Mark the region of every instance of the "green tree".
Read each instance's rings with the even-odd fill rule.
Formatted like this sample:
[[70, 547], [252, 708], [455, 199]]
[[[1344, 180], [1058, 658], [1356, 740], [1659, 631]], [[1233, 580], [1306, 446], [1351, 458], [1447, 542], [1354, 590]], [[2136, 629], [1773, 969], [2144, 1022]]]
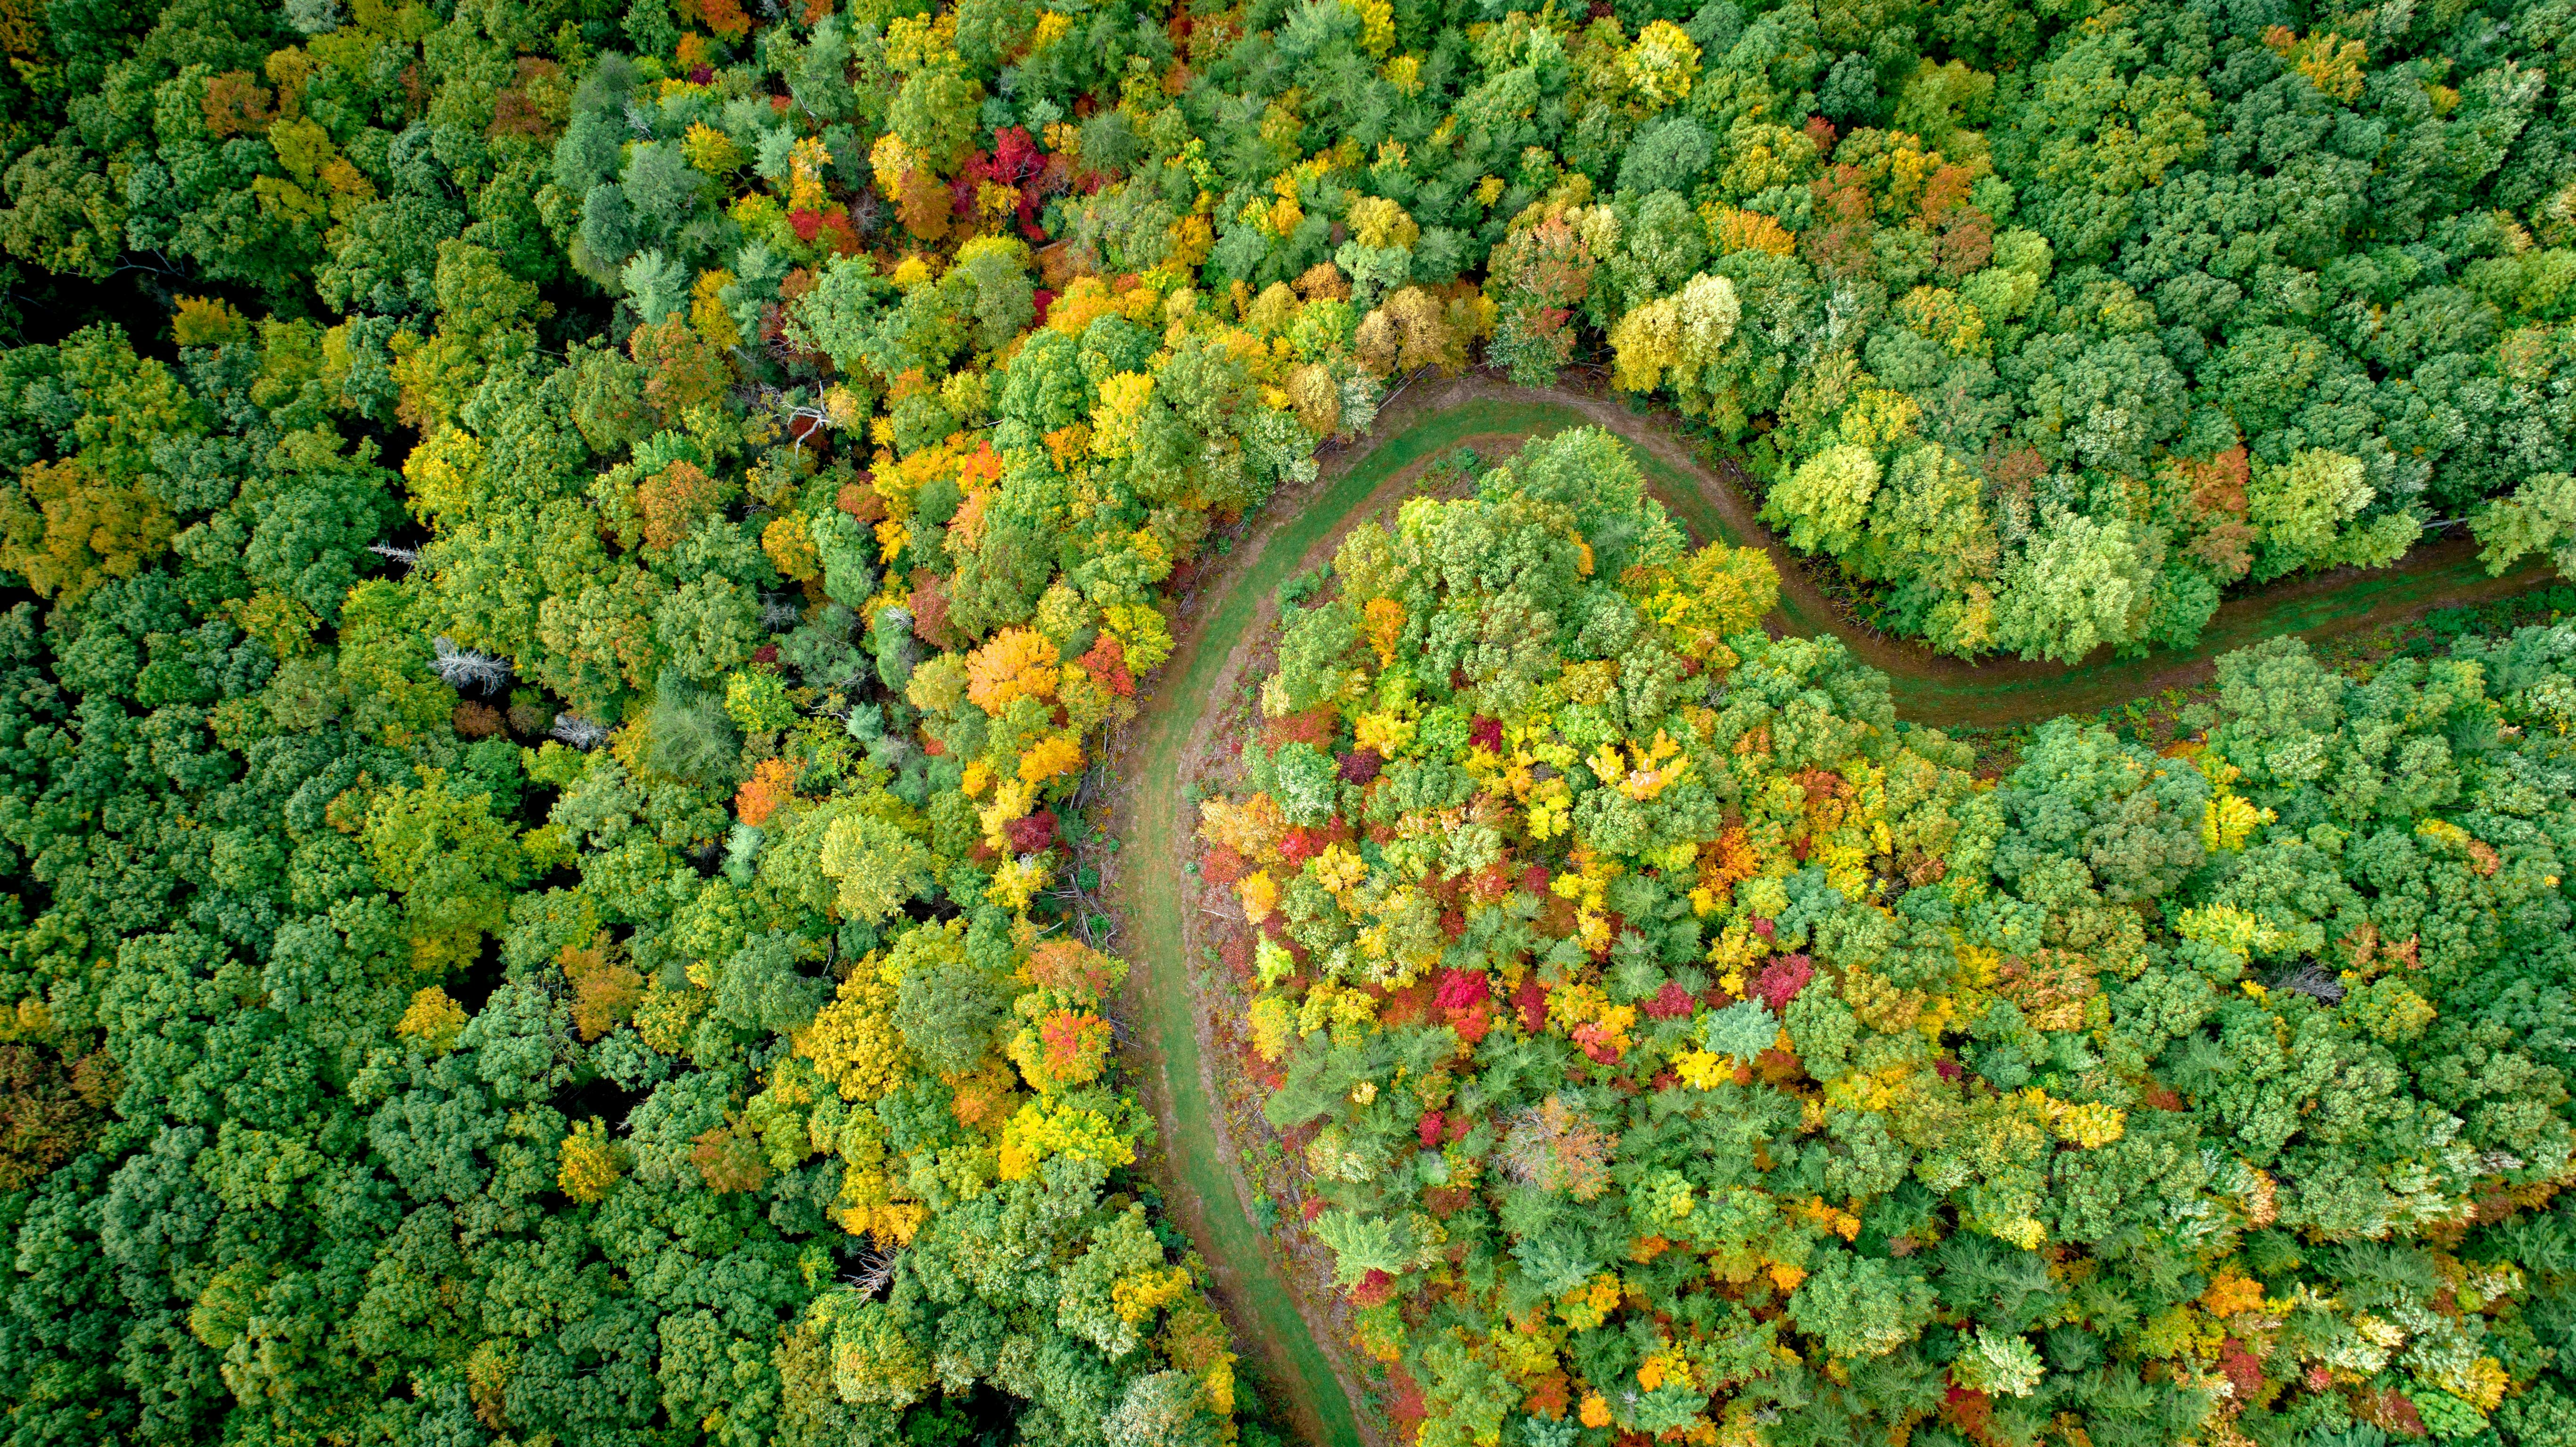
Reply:
[[519, 846], [505, 820], [495, 816], [490, 792], [461, 792], [445, 771], [428, 770], [418, 785], [389, 788], [367, 804], [363, 838], [377, 883], [400, 899], [416, 969], [433, 974], [467, 964], [480, 950], [482, 937], [507, 922], [511, 894], [526, 872]]

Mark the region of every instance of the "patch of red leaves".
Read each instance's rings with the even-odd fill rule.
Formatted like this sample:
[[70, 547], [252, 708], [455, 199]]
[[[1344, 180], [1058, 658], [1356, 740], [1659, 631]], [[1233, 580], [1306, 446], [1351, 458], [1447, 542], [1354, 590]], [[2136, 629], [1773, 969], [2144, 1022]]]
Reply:
[[1229, 845], [1219, 843], [1210, 845], [1202, 858], [1201, 879], [1211, 887], [1228, 887], [1236, 883], [1248, 873], [1246, 862], [1240, 854]]
[[1533, 979], [1524, 982], [1513, 995], [1513, 1003], [1525, 1030], [1533, 1036], [1543, 1031], [1546, 1024], [1547, 985]]
[[1132, 696], [1135, 690], [1135, 682], [1125, 662], [1123, 644], [1114, 636], [1104, 632], [1085, 653], [1076, 660], [1077, 664], [1106, 690], [1119, 697]]
[[1264, 726], [1263, 737], [1265, 747], [1274, 750], [1290, 742], [1303, 742], [1320, 750], [1327, 749], [1332, 741], [1336, 725], [1335, 714], [1329, 709], [1317, 708], [1271, 720]]
[[1387, 1025], [1395, 1027], [1409, 1026], [1424, 1021], [1432, 1009], [1432, 986], [1427, 982], [1419, 982], [1403, 989], [1388, 991], [1378, 1013], [1379, 1019]]
[[1784, 1011], [1787, 1005], [1813, 978], [1815, 972], [1811, 959], [1802, 953], [1777, 957], [1760, 972], [1755, 981], [1752, 993], [1775, 1012]]
[[1005, 824], [1005, 832], [1015, 854], [1024, 855], [1040, 853], [1052, 847], [1056, 841], [1057, 819], [1051, 810], [1041, 809]]
[[1394, 1278], [1383, 1270], [1371, 1268], [1360, 1283], [1351, 1288], [1349, 1294], [1354, 1304], [1366, 1308], [1383, 1304], [1393, 1296]]
[[1942, 1414], [1962, 1430], [1973, 1437], [1981, 1437], [1992, 1414], [1992, 1398], [1985, 1392], [1952, 1385], [1946, 1393]]
[[1240, 981], [1250, 981], [1254, 974], [1254, 950], [1248, 938], [1240, 934], [1229, 934], [1218, 945], [1220, 960], [1232, 977]]
[[2233, 1385], [2237, 1400], [2251, 1400], [2260, 1390], [2265, 1380], [2261, 1362], [2247, 1351], [2238, 1339], [2229, 1336], [2222, 1344], [2217, 1366]]
[[1411, 1426], [1426, 1419], [1427, 1411], [1422, 1390], [1409, 1373], [1399, 1366], [1387, 1367], [1388, 1389], [1384, 1409], [1397, 1428], [1390, 1436], [1394, 1441], [1409, 1442], [1416, 1436]]
[[1667, 981], [1653, 998], [1641, 1007], [1643, 1013], [1654, 1019], [1669, 1019], [1685, 1017], [1691, 1014], [1696, 1002], [1690, 991], [1679, 982]]
[[1465, 1009], [1482, 1003], [1491, 997], [1491, 977], [1484, 972], [1448, 969], [1440, 976], [1434, 1003], [1445, 1009]]
[[1286, 831], [1279, 846], [1284, 865], [1293, 869], [1337, 843], [1348, 843], [1352, 836], [1348, 824], [1337, 818], [1330, 825], [1319, 827], [1295, 826]]

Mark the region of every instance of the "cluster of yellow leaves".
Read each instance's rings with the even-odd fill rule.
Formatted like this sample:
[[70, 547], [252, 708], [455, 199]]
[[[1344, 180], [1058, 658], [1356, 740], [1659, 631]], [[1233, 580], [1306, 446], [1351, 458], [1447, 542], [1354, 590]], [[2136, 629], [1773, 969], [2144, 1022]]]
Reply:
[[2200, 1306], [2213, 1317], [2224, 1318], [2247, 1312], [2257, 1312], [2265, 1309], [2264, 1288], [2260, 1282], [2243, 1274], [2231, 1264], [2214, 1277], [2200, 1299]]
[[836, 1224], [853, 1236], [869, 1236], [881, 1249], [907, 1245], [928, 1218], [928, 1210], [917, 1201], [896, 1199], [894, 1184], [872, 1163], [866, 1168], [855, 1167], [845, 1173], [841, 1193], [829, 1214]]
[[1631, 86], [1650, 104], [1663, 105], [1687, 99], [1698, 73], [1701, 49], [1680, 26], [1664, 19], [1644, 25], [1636, 40], [1621, 56], [1621, 65]]
[[846, 1101], [877, 1100], [901, 1085], [907, 1069], [901, 1037], [893, 1022], [894, 986], [863, 966], [841, 984], [833, 1001], [822, 1008], [807, 1027], [793, 1035], [793, 1053], [814, 1062], [819, 1075], [835, 1086]]
[[1603, 742], [1586, 762], [1600, 780], [1633, 800], [1648, 801], [1690, 776], [1691, 760], [1681, 755], [1680, 747], [1660, 727], [1651, 742], [1632, 745], [1625, 754], [1615, 743]]
[[2204, 803], [2203, 844], [2212, 852], [2242, 850], [2255, 827], [2272, 822], [2275, 813], [2267, 808], [2259, 809], [2241, 797], [2230, 793], [2218, 793]]
[[1344, 987], [1327, 979], [1311, 988], [1299, 1006], [1297, 1028], [1301, 1038], [1328, 1027], [1337, 1043], [1355, 1043], [1375, 1020], [1378, 1000], [1362, 990]]
[[1005, 1180], [1025, 1179], [1048, 1157], [1067, 1154], [1116, 1166], [1132, 1164], [1136, 1158], [1132, 1147], [1107, 1117], [1094, 1110], [1050, 1106], [1036, 1099], [1025, 1102], [1004, 1126], [1000, 1150], [1000, 1175]]
[[2205, 804], [2202, 836], [2204, 847], [2211, 852], [2242, 850], [2255, 828], [2274, 822], [2275, 815], [2270, 809], [2259, 809], [2231, 791], [2230, 786], [2243, 775], [2241, 769], [2212, 753], [2202, 752], [2194, 745], [2189, 759], [2210, 783], [2211, 795]]
[[2321, 93], [2347, 105], [2359, 97], [2365, 82], [2364, 70], [2368, 62], [2366, 45], [2358, 39], [2346, 39], [2331, 32], [2315, 33], [2301, 39], [2287, 26], [2275, 24], [2267, 28], [2261, 36], [2262, 43], [2279, 55]]
[[1119, 1279], [1112, 1284], [1113, 1309], [1122, 1320], [1132, 1325], [1144, 1322], [1157, 1311], [1181, 1299], [1187, 1292], [1191, 1283], [1188, 1271], [1180, 1266], [1167, 1266]]
[[1254, 871], [1237, 882], [1236, 889], [1248, 920], [1257, 925], [1267, 920], [1276, 908], [1278, 887], [1267, 871]]
[[1371, 598], [1362, 608], [1363, 630], [1383, 669], [1393, 666], [1406, 619], [1405, 609], [1401, 603], [1389, 598]]
[[1605, 949], [1610, 945], [1608, 920], [1603, 911], [1609, 881], [1625, 871], [1616, 858], [1598, 853], [1586, 845], [1577, 844], [1570, 858], [1573, 869], [1557, 874], [1548, 885], [1553, 894], [1577, 902], [1577, 938], [1590, 952]]
[[1078, 338], [1101, 316], [1117, 314], [1141, 326], [1152, 326], [1163, 306], [1163, 294], [1150, 285], [1138, 285], [1121, 292], [1107, 279], [1089, 275], [1072, 281], [1049, 309], [1047, 328]]
[[784, 577], [799, 582], [821, 578], [820, 556], [803, 515], [785, 512], [772, 520], [763, 530], [761, 544], [763, 551]]
[[1201, 803], [1202, 835], [1210, 840], [1223, 845], [1248, 858], [1262, 858], [1274, 851], [1288, 826], [1275, 801], [1263, 793], [1242, 801], [1216, 797]]
[[[1130, 673], [1141, 676], [1166, 662], [1174, 647], [1167, 620], [1158, 609], [1142, 604], [1112, 602], [1103, 607], [1103, 626], [1120, 641]], [[1170, 564], [1156, 535], [1141, 531], [1130, 540], [1149, 564], [1149, 576], [1156, 581], [1168, 574]]]
[[1986, 334], [1986, 314], [1976, 304], [1947, 286], [1917, 286], [1896, 303], [1896, 318], [1925, 340], [1948, 350], [1953, 357], [1983, 357], [1993, 348]]
[[2068, 1103], [2047, 1097], [2044, 1092], [2032, 1091], [2025, 1093], [2039, 1097], [2034, 1103], [2042, 1109], [2052, 1130], [2063, 1139], [2084, 1149], [2094, 1149], [2118, 1141], [2125, 1132], [2125, 1113], [2101, 1102]]
[[1670, 1063], [1677, 1076], [1687, 1087], [1704, 1090], [1712, 1089], [1732, 1078], [1734, 1065], [1728, 1057], [1702, 1049], [1692, 1048], [1671, 1057]]
[[1855, 1240], [1861, 1228], [1860, 1219], [1851, 1212], [1835, 1208], [1820, 1197], [1812, 1197], [1798, 1208], [1798, 1214], [1847, 1241]]
[[1066, 734], [1048, 734], [1021, 756], [1018, 767], [1018, 777], [1024, 783], [1039, 784], [1058, 776], [1078, 771], [1085, 760], [1079, 742]]
[[416, 1040], [431, 1053], [442, 1053], [452, 1046], [469, 1021], [468, 1013], [438, 986], [434, 985], [417, 990], [395, 1028], [396, 1035]]
[[1559, 1304], [1559, 1312], [1569, 1327], [1576, 1331], [1590, 1330], [1598, 1326], [1618, 1305], [1624, 1294], [1619, 1278], [1605, 1271], [1567, 1295]]
[[161, 503], [139, 487], [119, 486], [79, 457], [55, 463], [38, 462], [24, 469], [16, 488], [0, 487], [0, 565], [23, 574], [38, 595], [70, 604], [110, 578], [130, 577], [168, 547], [178, 527]]
[[1042, 858], [1030, 856], [1007, 859], [997, 867], [992, 881], [987, 887], [985, 898], [990, 902], [1012, 911], [1024, 911], [1045, 888], [1052, 873]]
[[1060, 654], [1056, 644], [1032, 628], [1016, 627], [1004, 629], [967, 657], [968, 697], [979, 709], [997, 716], [1016, 697], [1053, 698], [1056, 692]]
[[1767, 554], [1758, 548], [1732, 548], [1713, 543], [1686, 556], [1679, 566], [1651, 582], [1640, 603], [1645, 616], [1674, 631], [1684, 655], [1722, 668], [1733, 662], [1721, 640], [1755, 626], [1778, 605], [1779, 577]]
[[695, 986], [677, 989], [667, 988], [658, 975], [648, 979], [643, 996], [634, 1012], [633, 1021], [639, 1037], [650, 1048], [663, 1055], [675, 1055], [681, 1051], [695, 1022], [711, 1004], [712, 992]]
[[558, 1184], [569, 1198], [587, 1205], [604, 1199], [622, 1173], [616, 1152], [601, 1118], [595, 1117], [574, 1125], [561, 1143], [559, 1150]]
[[1368, 878], [1369, 866], [1347, 845], [1337, 843], [1329, 846], [1306, 863], [1305, 872], [1327, 891], [1339, 896]]
[[2272, 954], [2295, 945], [2294, 937], [2248, 912], [2230, 905], [2215, 904], [2182, 911], [2176, 922], [2177, 932], [2184, 938], [2229, 952], [2242, 964], [2256, 954]]
[[1284, 1058], [1290, 1036], [1296, 1031], [1297, 1012], [1285, 996], [1274, 991], [1265, 991], [1252, 1003], [1246, 1015], [1253, 1047], [1265, 1061], [1276, 1063]]

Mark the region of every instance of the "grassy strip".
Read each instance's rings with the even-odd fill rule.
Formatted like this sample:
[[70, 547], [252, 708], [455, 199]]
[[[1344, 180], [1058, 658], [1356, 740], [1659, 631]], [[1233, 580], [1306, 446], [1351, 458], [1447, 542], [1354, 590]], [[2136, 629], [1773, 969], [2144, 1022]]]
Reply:
[[[1175, 1130], [1165, 1149], [1179, 1182], [1201, 1200], [1206, 1258], [1227, 1263], [1242, 1279], [1241, 1318], [1269, 1339], [1269, 1361], [1287, 1366], [1295, 1379], [1275, 1383], [1308, 1403], [1333, 1447], [1360, 1442], [1353, 1411], [1235, 1187], [1234, 1166], [1218, 1149], [1213, 1100], [1204, 1088], [1193, 992], [1184, 973], [1181, 866], [1192, 830], [1182, 776], [1186, 744], [1228, 661], [1271, 598], [1296, 578], [1299, 562], [1391, 476], [1478, 434], [1549, 434], [1588, 420], [1568, 406], [1475, 400], [1442, 411], [1373, 447], [1313, 502], [1268, 533], [1258, 555], [1239, 566], [1158, 688], [1138, 754], [1142, 769], [1126, 864], [1134, 874], [1123, 952], [1150, 978], [1142, 1027], [1166, 1071]], [[2399, 619], [2447, 599], [2515, 593], [2548, 581], [2545, 568], [2490, 580], [2471, 554], [2456, 548], [2437, 555], [2425, 549], [2402, 564], [2329, 589], [2294, 588], [2223, 611], [2195, 648], [2136, 660], [2102, 659], [2074, 667], [2000, 663], [1974, 668], [1914, 650], [1920, 668], [1888, 667], [1898, 713], [1917, 722], [1991, 727], [2098, 710], [2157, 690], [2224, 653], [2281, 632], [2336, 634]], [[1744, 546], [1768, 543], [1734, 529], [1706, 492], [1722, 484], [1629, 444], [1653, 491], [1697, 538]], [[1779, 620], [1790, 632], [1862, 639], [1861, 632], [1820, 603], [1789, 591]]]
[[1386, 480], [1405, 467], [1476, 433], [1499, 430], [1502, 405], [1477, 403], [1447, 411], [1373, 448], [1311, 505], [1270, 532], [1259, 555], [1235, 570], [1226, 591], [1204, 615], [1183, 667], [1160, 677], [1141, 743], [1139, 793], [1124, 860], [1133, 877], [1121, 951], [1137, 968], [1153, 973], [1142, 995], [1148, 1005], [1140, 1026], [1165, 1065], [1174, 1130], [1164, 1149], [1179, 1183], [1201, 1200], [1205, 1257], [1228, 1263], [1248, 1287], [1237, 1302], [1243, 1321], [1256, 1327], [1278, 1348], [1268, 1356], [1293, 1368], [1295, 1380], [1275, 1384], [1310, 1403], [1333, 1447], [1355, 1447], [1361, 1438], [1350, 1406], [1255, 1225], [1244, 1212], [1232, 1175], [1234, 1167], [1218, 1150], [1211, 1098], [1204, 1089], [1193, 993], [1186, 985], [1182, 927], [1184, 845], [1197, 824], [1183, 796], [1183, 754], [1195, 722], [1214, 692], [1216, 680], [1258, 615], [1261, 604], [1295, 576], [1299, 561]]

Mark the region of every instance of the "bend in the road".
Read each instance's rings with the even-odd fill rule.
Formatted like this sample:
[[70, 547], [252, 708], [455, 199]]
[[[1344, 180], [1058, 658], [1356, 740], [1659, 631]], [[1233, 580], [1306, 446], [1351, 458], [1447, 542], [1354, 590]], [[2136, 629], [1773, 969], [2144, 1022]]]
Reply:
[[1192, 832], [1183, 774], [1208, 713], [1238, 673], [1240, 648], [1270, 616], [1274, 591], [1367, 511], [1372, 498], [1412, 467], [1465, 440], [1547, 435], [1576, 425], [1603, 424], [1627, 441], [1653, 492], [1698, 540], [1768, 548], [1783, 575], [1776, 631], [1840, 636], [1860, 659], [1888, 674], [1899, 716], [1930, 725], [1994, 726], [2089, 710], [2205, 678], [2217, 655], [2282, 632], [2319, 636], [2398, 619], [2436, 604], [2497, 598], [2549, 580], [2546, 567], [2488, 578], [2465, 541], [2426, 544], [2393, 568], [2286, 582], [2225, 604], [2194, 648], [2123, 661], [2103, 654], [2074, 666], [2007, 661], [1970, 664], [1854, 626], [1809, 579], [1805, 565], [1759, 525], [1753, 504], [1663, 427], [1602, 398], [1565, 391], [1537, 392], [1474, 378], [1425, 386], [1381, 419], [1382, 441], [1334, 459], [1317, 483], [1272, 503], [1267, 519], [1201, 587], [1201, 605], [1177, 630], [1175, 654], [1156, 679], [1140, 733], [1120, 754], [1131, 785], [1118, 824], [1126, 845], [1117, 880], [1133, 971], [1128, 990], [1147, 1063], [1147, 1096], [1160, 1116], [1176, 1214], [1192, 1233], [1244, 1342], [1309, 1439], [1349, 1447], [1364, 1441], [1343, 1359], [1317, 1341], [1323, 1303], [1302, 1302], [1249, 1213], [1201, 1036], [1199, 1000], [1186, 965], [1184, 865]]

